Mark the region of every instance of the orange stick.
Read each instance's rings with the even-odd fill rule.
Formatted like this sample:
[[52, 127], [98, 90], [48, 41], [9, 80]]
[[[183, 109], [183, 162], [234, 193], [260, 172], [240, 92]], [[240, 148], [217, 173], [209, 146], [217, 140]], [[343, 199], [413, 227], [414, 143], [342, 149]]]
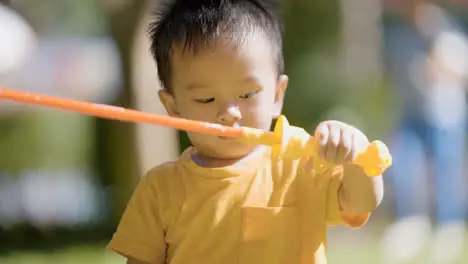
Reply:
[[23, 103], [61, 109], [103, 118], [140, 123], [148, 123], [165, 126], [181, 130], [189, 131], [226, 137], [240, 137], [244, 134], [241, 128], [236, 128], [205, 122], [196, 121], [180, 118], [145, 113], [140, 111], [132, 110], [126, 108], [94, 103], [72, 100], [15, 90], [3, 89], [0, 88], [0, 99], [8, 100]]
[[[149, 123], [173, 128], [181, 130], [227, 137], [240, 138], [253, 143], [272, 145], [277, 149], [284, 147], [283, 128], [288, 125], [284, 118], [283, 123], [276, 127], [274, 132], [251, 128], [242, 127], [236, 128], [216, 124], [166, 116], [144, 113], [144, 112], [102, 104], [93, 103], [60, 98], [27, 92], [5, 89], [0, 89], [0, 99], [8, 100], [23, 103], [55, 108], [71, 111], [103, 118], [132, 122]], [[391, 165], [392, 159], [387, 147], [381, 141], [373, 141], [365, 151], [359, 154], [354, 163], [362, 167], [370, 177], [379, 175]], [[305, 148], [299, 151], [314, 151], [314, 148], [310, 149]]]

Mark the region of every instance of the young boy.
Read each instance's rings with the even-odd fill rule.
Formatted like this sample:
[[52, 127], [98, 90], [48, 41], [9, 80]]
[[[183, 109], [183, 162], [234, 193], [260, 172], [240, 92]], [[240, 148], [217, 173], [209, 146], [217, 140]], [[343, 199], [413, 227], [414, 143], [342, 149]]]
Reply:
[[[129, 264], [146, 263], [150, 264], [223, 263], [288, 263], [325, 263], [326, 226], [342, 223], [355, 228], [363, 226], [372, 210], [380, 203], [384, 191], [381, 176], [371, 178], [351, 162], [358, 152], [366, 148], [369, 143], [365, 135], [356, 128], [337, 121], [326, 121], [318, 126], [315, 134], [320, 140], [320, 158], [282, 159], [272, 157], [270, 148], [227, 138], [189, 133], [192, 144], [176, 161], [157, 166], [141, 179], [128, 205], [109, 247], [127, 258]], [[273, 119], [280, 115], [288, 78], [283, 73], [282, 40], [282, 28], [276, 13], [274, 1], [260, 0], [180, 0], [164, 9], [151, 28], [152, 51], [158, 67], [159, 76], [164, 89], [158, 93], [169, 115], [235, 127], [243, 126], [269, 130]]]

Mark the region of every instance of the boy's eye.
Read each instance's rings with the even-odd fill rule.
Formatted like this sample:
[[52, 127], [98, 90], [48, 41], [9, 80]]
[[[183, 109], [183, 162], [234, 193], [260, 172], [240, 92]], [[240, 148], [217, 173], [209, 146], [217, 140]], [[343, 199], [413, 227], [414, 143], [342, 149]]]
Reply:
[[253, 97], [254, 96], [259, 92], [256, 91], [254, 92], [253, 92], [241, 95], [240, 98], [244, 99], [248, 99]]
[[195, 99], [196, 102], [204, 104], [210, 103], [214, 101], [216, 99], [212, 98], [208, 98], [204, 99]]

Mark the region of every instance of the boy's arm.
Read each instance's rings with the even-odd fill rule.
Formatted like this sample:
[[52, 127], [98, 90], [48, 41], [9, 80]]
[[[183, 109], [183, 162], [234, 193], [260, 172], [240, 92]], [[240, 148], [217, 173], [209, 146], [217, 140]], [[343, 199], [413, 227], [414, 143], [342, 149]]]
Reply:
[[338, 196], [340, 208], [342, 211], [349, 212], [372, 212], [382, 201], [384, 193], [383, 180], [381, 175], [374, 177], [367, 176], [361, 168], [355, 165], [349, 164], [343, 166], [344, 172], [342, 181], [338, 191]]
[[157, 191], [157, 181], [154, 179], [158, 176], [150, 174], [142, 177], [135, 190], [120, 221], [118, 228], [108, 246], [110, 249], [128, 259], [129, 263], [161, 264], [165, 262], [166, 245], [164, 235], [164, 226], [160, 212], [159, 203], [159, 191]]

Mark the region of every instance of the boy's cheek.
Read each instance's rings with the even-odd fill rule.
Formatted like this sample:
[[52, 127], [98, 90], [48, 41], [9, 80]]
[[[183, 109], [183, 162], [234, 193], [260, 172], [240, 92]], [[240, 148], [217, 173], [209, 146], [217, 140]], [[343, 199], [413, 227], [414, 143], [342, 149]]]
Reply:
[[212, 110], [207, 107], [204, 109], [199, 109], [192, 107], [182, 107], [180, 111], [182, 119], [183, 118], [193, 120], [208, 122], [212, 122], [212, 123], [216, 122], [216, 110]]

